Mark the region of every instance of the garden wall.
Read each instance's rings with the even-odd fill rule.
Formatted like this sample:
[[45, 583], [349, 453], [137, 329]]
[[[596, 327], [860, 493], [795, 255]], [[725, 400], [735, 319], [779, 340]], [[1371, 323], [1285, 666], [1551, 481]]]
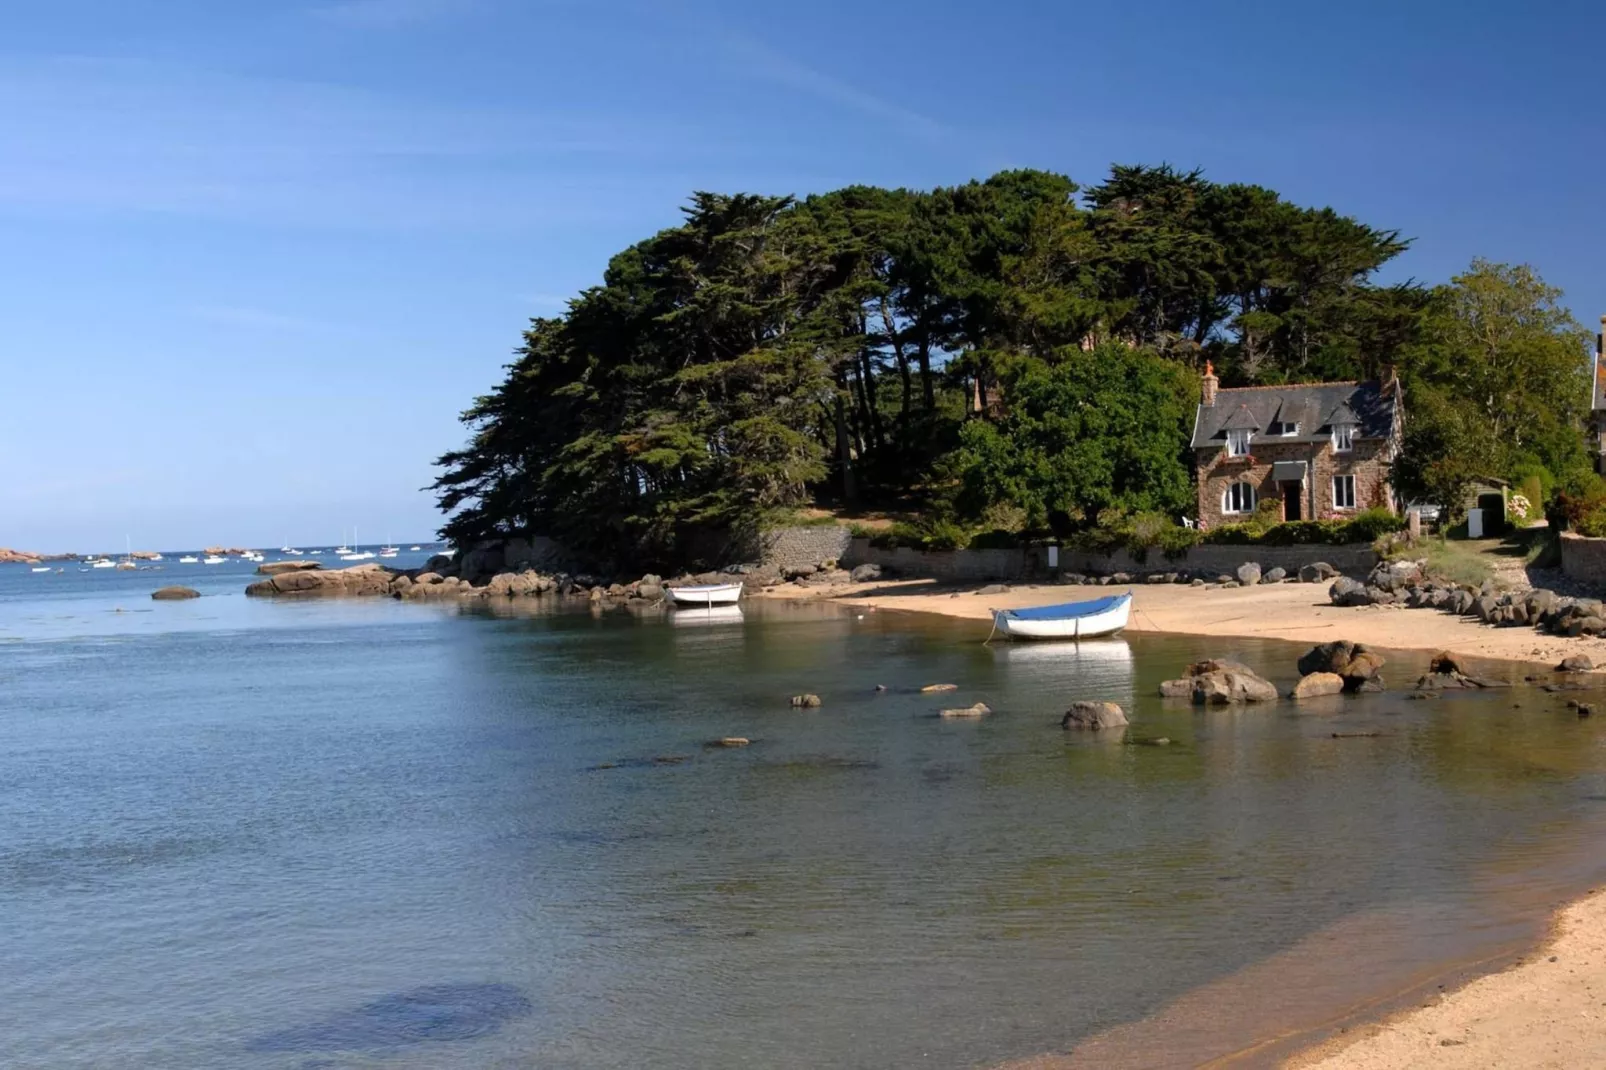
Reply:
[[[1258, 562], [1264, 570], [1279, 566], [1292, 574], [1305, 565], [1323, 561], [1344, 573], [1364, 575], [1377, 563], [1377, 555], [1367, 543], [1342, 546], [1320, 545], [1273, 547], [1200, 545], [1173, 561], [1155, 549], [1141, 563], [1125, 551], [1105, 555], [1062, 549], [1058, 559], [1060, 573], [1107, 574], [1186, 571], [1232, 574], [1243, 562]], [[1047, 580], [1052, 578], [1044, 548], [939, 551], [927, 552], [904, 547], [885, 549], [872, 546], [867, 538], [854, 538], [841, 559], [845, 568], [873, 563], [900, 575], [954, 582]]]
[[1577, 581], [1595, 584], [1606, 584], [1606, 539], [1585, 537], [1571, 532], [1561, 532], [1560, 543], [1563, 573], [1569, 578]]
[[759, 556], [761, 563], [783, 569], [813, 567], [829, 560], [842, 560], [848, 551], [851, 535], [849, 527], [832, 524], [777, 528], [765, 533]]

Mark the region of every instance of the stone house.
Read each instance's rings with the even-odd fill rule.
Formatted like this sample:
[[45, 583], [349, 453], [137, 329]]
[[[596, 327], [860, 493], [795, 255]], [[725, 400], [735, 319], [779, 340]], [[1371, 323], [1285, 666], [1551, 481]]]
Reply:
[[1381, 381], [1325, 383], [1221, 389], [1212, 368], [1207, 364], [1191, 443], [1195, 460], [1198, 519], [1207, 528], [1247, 520], [1263, 500], [1276, 500], [1284, 520], [1336, 518], [1372, 507], [1398, 508], [1389, 480], [1391, 463], [1399, 451], [1404, 405], [1398, 380], [1390, 371]]
[[1594, 454], [1597, 473], [1606, 474], [1606, 314], [1601, 319], [1601, 330], [1596, 339], [1596, 348], [1592, 369], [1592, 388], [1591, 411], [1588, 427], [1590, 450]]

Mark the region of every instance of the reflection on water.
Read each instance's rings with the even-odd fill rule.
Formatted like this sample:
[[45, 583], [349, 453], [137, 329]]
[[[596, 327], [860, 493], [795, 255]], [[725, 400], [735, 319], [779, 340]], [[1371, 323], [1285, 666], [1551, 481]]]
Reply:
[[[1197, 711], [1153, 697], [1157, 683], [1203, 655], [1234, 655], [1286, 686], [1300, 648], [1262, 641], [1208, 643], [1148, 636], [1081, 646], [982, 645], [986, 625], [757, 603], [720, 626], [680, 627], [664, 607], [573, 608], [535, 600], [454, 613], [395, 604], [264, 603], [220, 630], [136, 630], [113, 643], [61, 635], [0, 645], [0, 954], [7, 1057], [24, 1066], [304, 1067], [317, 1066], [966, 1066], [1068, 1047], [1362, 918], [1409, 919], [1381, 949], [1404, 970], [1460, 948], [1494, 902], [1548, 893], [1583, 874], [1559, 862], [1592, 836], [1602, 794], [1602, 726], [1536, 690], [1408, 703], [1401, 695], [1355, 696], [1316, 714], [1292, 708]], [[1169, 736], [1171, 747], [1123, 746], [1126, 734], [1061, 732], [1062, 710], [1083, 697], [1121, 701], [1139, 737]], [[996, 712], [978, 720], [939, 721], [937, 709], [981, 700]], [[792, 710], [789, 695], [820, 694], [820, 709]], [[725, 735], [753, 740], [738, 750], [704, 746]], [[1328, 957], [1332, 975], [1369, 968]], [[1422, 666], [1391, 665], [1396, 681]]]

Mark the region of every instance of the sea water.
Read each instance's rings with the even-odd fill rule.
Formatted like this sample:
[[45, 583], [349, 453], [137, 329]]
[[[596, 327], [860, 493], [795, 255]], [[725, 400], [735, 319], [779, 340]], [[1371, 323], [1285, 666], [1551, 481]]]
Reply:
[[[375, 600], [258, 601], [242, 597], [248, 570], [43, 575], [0, 565], [0, 1065], [23, 1067], [967, 1067], [1071, 1047], [1362, 918], [1409, 919], [1392, 952], [1414, 968], [1475, 943], [1496, 883], [1548, 892], [1588, 877], [1569, 864], [1600, 827], [1603, 727], [1531, 688], [1414, 702], [1397, 693], [1206, 713], [1156, 697], [1157, 683], [1203, 655], [1238, 656], [1287, 687], [1298, 645], [1144, 636], [1081, 646], [984, 645], [986, 625], [822, 605], [745, 604], [740, 618], [643, 606], [602, 610], [544, 600], [479, 610]], [[1058, 719], [1071, 700], [1119, 701], [1134, 723], [1125, 733], [1062, 732]], [[150, 588], [194, 581], [204, 598], [151, 603]], [[938, 710], [983, 701], [995, 711], [981, 720], [941, 720]], [[1426, 667], [1401, 654], [1384, 670], [1396, 688]], [[1367, 963], [1336, 953], [1320, 968], [1364, 973]], [[745, 749], [705, 747], [726, 735], [750, 738]], [[821, 695], [819, 709], [789, 707], [802, 691]]]

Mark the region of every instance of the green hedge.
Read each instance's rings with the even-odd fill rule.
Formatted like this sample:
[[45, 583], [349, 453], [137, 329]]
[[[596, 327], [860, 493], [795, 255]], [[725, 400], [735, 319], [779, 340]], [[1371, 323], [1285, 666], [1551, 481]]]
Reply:
[[1382, 536], [1407, 529], [1407, 519], [1383, 509], [1365, 510], [1348, 520], [1310, 520], [1286, 522], [1267, 526], [1251, 523], [1225, 525], [1206, 532], [1202, 541], [1213, 545], [1252, 545], [1275, 546], [1314, 545], [1340, 545], [1372, 542]]

